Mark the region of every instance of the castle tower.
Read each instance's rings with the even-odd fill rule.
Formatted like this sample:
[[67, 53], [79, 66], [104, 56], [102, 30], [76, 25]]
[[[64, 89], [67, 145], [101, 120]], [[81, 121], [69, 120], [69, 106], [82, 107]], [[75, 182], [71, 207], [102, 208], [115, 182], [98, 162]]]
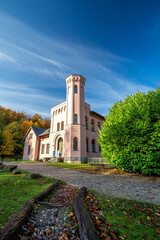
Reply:
[[66, 120], [64, 146], [64, 161], [71, 161], [74, 159], [81, 161], [82, 161], [85, 156], [85, 150], [86, 152], [85, 145], [86, 134], [85, 129], [85, 98], [84, 91], [85, 83], [86, 79], [80, 75], [70, 75], [70, 76], [66, 78], [66, 91], [67, 91], [66, 95], [67, 103]]

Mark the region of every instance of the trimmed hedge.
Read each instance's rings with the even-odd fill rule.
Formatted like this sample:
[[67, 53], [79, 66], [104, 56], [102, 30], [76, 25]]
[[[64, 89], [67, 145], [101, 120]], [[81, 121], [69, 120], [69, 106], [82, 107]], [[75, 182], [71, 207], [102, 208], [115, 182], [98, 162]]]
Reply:
[[106, 117], [98, 140], [100, 145], [102, 149], [102, 156], [107, 159], [109, 159], [117, 167], [123, 170], [130, 172], [135, 172], [150, 175], [160, 174], [160, 89], [158, 87], [153, 91], [149, 91], [147, 94], [138, 92], [134, 95], [129, 96], [123, 101], [116, 102], [110, 110], [108, 115]]

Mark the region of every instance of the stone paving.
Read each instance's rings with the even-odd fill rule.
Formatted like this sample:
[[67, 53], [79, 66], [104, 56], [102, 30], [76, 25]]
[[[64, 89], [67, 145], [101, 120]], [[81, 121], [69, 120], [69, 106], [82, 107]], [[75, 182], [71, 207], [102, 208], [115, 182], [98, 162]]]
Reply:
[[[32, 172], [36, 172], [46, 176], [51, 177], [62, 180], [71, 185], [78, 187], [84, 186], [90, 189], [92, 189], [100, 193], [107, 194], [109, 196], [118, 197], [141, 201], [148, 202], [160, 205], [160, 177], [150, 177], [131, 175], [99, 175], [83, 173], [68, 169], [60, 168], [56, 168], [48, 166], [43, 163], [16, 163], [20, 169]], [[5, 162], [5, 164], [16, 164], [14, 163], [9, 163]]]

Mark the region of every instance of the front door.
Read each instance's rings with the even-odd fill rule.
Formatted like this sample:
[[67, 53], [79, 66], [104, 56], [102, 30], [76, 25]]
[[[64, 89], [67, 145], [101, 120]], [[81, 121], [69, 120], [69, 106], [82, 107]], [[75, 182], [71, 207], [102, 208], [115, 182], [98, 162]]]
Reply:
[[59, 157], [63, 157], [63, 140], [64, 139], [60, 138], [58, 140], [58, 146], [57, 150], [59, 150]]

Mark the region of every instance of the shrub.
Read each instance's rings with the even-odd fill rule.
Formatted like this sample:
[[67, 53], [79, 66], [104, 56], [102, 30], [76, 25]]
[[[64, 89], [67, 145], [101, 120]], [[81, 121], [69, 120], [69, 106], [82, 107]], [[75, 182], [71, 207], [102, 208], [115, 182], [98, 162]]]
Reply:
[[111, 162], [121, 169], [130, 172], [136, 172], [149, 175], [156, 174], [160, 174], [160, 89], [157, 87], [155, 91], [150, 91], [146, 94], [137, 92], [135, 95], [128, 96], [122, 101], [116, 102], [110, 110], [108, 115], [106, 117], [98, 140], [100, 145], [102, 149], [102, 156], [107, 159], [109, 158]]

